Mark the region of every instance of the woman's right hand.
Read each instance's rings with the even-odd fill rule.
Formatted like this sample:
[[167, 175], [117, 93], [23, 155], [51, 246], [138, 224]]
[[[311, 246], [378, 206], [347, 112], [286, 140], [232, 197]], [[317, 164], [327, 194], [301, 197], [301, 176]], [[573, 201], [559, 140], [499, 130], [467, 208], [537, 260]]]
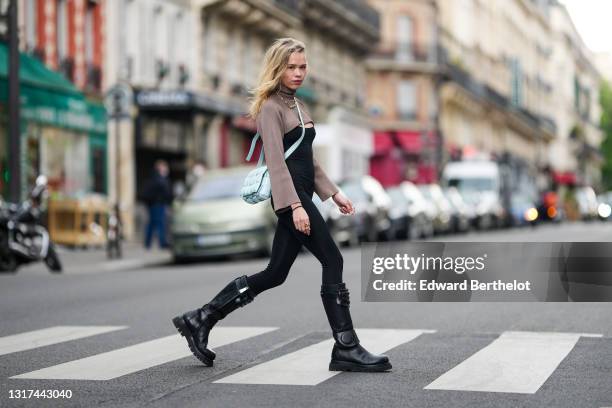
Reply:
[[304, 208], [300, 206], [292, 210], [293, 214], [293, 221], [296, 229], [301, 232], [307, 235], [310, 235], [310, 224], [308, 215], [304, 209]]

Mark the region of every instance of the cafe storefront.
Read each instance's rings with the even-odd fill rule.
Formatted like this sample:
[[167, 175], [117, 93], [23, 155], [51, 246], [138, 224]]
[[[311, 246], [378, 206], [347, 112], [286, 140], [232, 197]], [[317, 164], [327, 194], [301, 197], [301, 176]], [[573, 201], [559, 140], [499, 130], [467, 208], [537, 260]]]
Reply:
[[[47, 175], [51, 194], [55, 196], [79, 197], [91, 193], [107, 194], [107, 141], [106, 112], [103, 105], [86, 99], [84, 95], [60, 74], [49, 69], [36, 59], [26, 54], [20, 54], [20, 98], [21, 162], [22, 198], [32, 186], [38, 174]], [[9, 174], [7, 153], [8, 149], [7, 103], [8, 97], [7, 63], [8, 55], [6, 44], [0, 43], [0, 147], [0, 173], [2, 177], [0, 184], [0, 194], [7, 196]]]

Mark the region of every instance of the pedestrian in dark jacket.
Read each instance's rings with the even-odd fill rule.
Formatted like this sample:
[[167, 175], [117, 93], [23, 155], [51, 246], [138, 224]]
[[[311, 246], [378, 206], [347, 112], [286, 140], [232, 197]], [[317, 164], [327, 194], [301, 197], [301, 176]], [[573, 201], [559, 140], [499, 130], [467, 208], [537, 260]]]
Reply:
[[147, 206], [149, 219], [146, 229], [145, 240], [145, 247], [150, 250], [154, 232], [157, 232], [160, 248], [167, 248], [168, 246], [166, 235], [166, 216], [167, 206], [172, 202], [172, 191], [168, 176], [169, 171], [167, 162], [158, 159], [155, 164], [155, 168], [153, 176], [149, 179], [145, 185], [143, 193], [143, 198]]

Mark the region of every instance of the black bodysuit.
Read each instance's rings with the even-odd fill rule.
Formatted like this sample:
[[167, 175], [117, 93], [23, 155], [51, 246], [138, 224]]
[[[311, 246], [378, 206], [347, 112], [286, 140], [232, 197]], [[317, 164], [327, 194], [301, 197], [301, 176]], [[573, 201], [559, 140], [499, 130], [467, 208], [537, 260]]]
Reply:
[[[313, 195], [315, 182], [312, 145], [316, 134], [314, 127], [305, 128], [305, 133], [304, 138], [296, 150], [286, 159], [286, 163], [298, 195], [305, 194], [311, 199]], [[300, 125], [284, 135], [283, 140], [284, 150], [287, 151], [293, 144], [299, 140], [302, 130]], [[280, 211], [282, 212], [291, 211], [291, 208], [287, 208]], [[271, 204], [274, 209], [274, 203], [271, 197]]]
[[[316, 133], [314, 127], [306, 127], [304, 138], [296, 150], [285, 160], [298, 195], [304, 209], [309, 216], [310, 226], [310, 236], [296, 230], [293, 220], [293, 212], [290, 207], [274, 213], [279, 217], [273, 243], [271, 258], [269, 263], [265, 270], [247, 277], [249, 286], [257, 294], [263, 291], [282, 284], [285, 280], [294, 261], [303, 244], [322, 263], [322, 284], [342, 283], [343, 258], [329, 231], [328, 226], [312, 200], [315, 189], [315, 171], [312, 146]], [[300, 138], [302, 129], [298, 126], [284, 135], [283, 141], [285, 152]], [[271, 205], [274, 205], [271, 198]]]

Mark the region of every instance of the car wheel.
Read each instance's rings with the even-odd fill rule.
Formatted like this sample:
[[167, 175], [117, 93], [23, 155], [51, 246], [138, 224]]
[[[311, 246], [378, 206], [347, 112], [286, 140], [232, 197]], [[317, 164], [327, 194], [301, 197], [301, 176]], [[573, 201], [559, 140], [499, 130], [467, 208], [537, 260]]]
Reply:
[[178, 265], [184, 264], [187, 263], [187, 258], [183, 256], [175, 254], [172, 255], [172, 260], [173, 264]]
[[7, 272], [12, 273], [16, 272], [18, 267], [18, 263], [15, 257], [11, 255], [0, 255], [0, 272]]

